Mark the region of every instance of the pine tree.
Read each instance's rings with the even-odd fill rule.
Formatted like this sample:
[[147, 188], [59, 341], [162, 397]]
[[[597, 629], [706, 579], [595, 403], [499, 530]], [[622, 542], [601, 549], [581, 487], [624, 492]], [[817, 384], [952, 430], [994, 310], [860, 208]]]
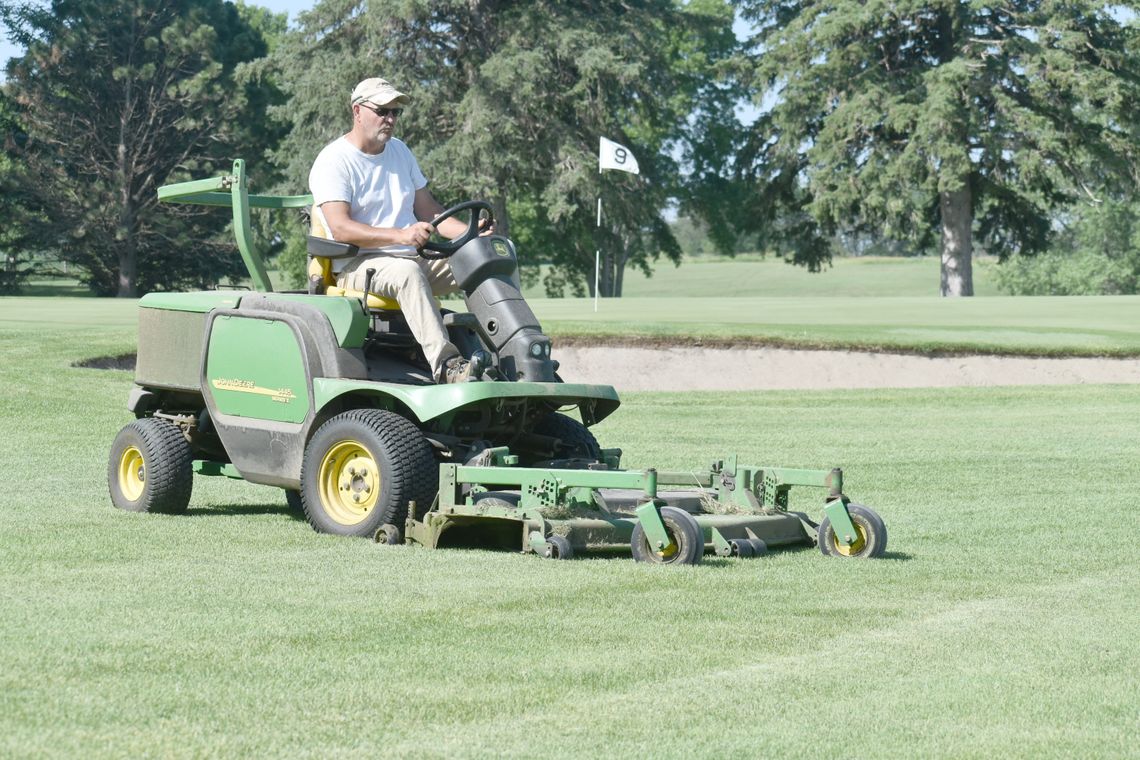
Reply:
[[221, 0], [53, 0], [49, 4], [0, 2], [0, 14], [27, 53], [9, 63], [6, 92], [16, 104], [28, 140], [17, 157], [36, 181], [25, 188], [30, 202], [45, 213], [48, 222], [35, 228], [35, 244], [83, 267], [85, 281], [98, 294], [132, 296], [153, 289], [208, 285], [244, 272], [231, 242], [220, 238], [226, 215], [200, 210], [157, 207], [156, 188], [168, 181], [226, 171], [235, 155], [264, 151], [275, 135], [263, 126], [263, 113], [275, 96], [271, 87], [235, 78], [239, 64], [263, 56], [267, 49], [260, 33], [244, 21], [237, 7]]
[[[292, 132], [277, 154], [293, 193], [304, 184], [318, 149], [348, 128], [348, 93], [361, 78], [383, 76], [414, 99], [397, 124], [397, 136], [409, 143], [443, 205], [473, 197], [493, 202], [500, 231], [515, 238], [525, 260], [543, 259], [555, 264], [546, 285], [550, 292], [592, 290], [595, 249], [609, 253], [602, 275], [602, 295], [620, 295], [622, 273], [627, 265], [646, 269], [659, 254], [678, 261], [681, 253], [662, 214], [668, 200], [686, 193], [673, 147], [689, 145], [703, 137], [690, 118], [729, 99], [709, 82], [712, 65], [732, 51], [731, 10], [726, 0], [610, 2], [526, 2], [507, 0], [325, 0], [300, 17], [300, 32], [271, 56], [291, 99], [281, 111], [292, 123]], [[598, 174], [598, 136], [604, 136], [630, 147], [640, 162], [641, 175]], [[605, 228], [595, 231], [596, 198], [604, 199]]]
[[744, 217], [770, 242], [781, 242], [791, 257], [814, 268], [829, 257], [825, 237], [847, 229], [911, 241], [918, 248], [941, 247], [941, 294], [972, 296], [972, 253], [976, 240], [1001, 258], [1040, 251], [1049, 243], [1051, 210], [1076, 198], [1135, 183], [1140, 179], [1137, 104], [1140, 100], [1140, 31], [1127, 11], [1107, 2], [893, 2], [883, 1], [781, 2], [739, 1], [740, 12], [757, 29], [744, 70], [763, 113], [741, 158], [741, 173], [752, 193]]

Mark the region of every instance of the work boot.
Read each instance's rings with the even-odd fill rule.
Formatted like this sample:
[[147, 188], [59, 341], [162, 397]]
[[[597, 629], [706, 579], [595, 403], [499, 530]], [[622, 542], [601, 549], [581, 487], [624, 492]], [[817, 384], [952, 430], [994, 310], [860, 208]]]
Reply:
[[447, 359], [444, 366], [443, 378], [443, 382], [448, 384], [466, 382], [472, 377], [472, 372], [473, 368], [471, 363], [460, 355]]

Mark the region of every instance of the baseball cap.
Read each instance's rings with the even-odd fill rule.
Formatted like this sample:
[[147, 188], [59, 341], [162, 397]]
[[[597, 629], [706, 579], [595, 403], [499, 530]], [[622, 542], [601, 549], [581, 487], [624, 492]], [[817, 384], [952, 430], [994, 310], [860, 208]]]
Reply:
[[352, 105], [366, 102], [371, 103], [379, 107], [386, 107], [396, 105], [405, 105], [410, 103], [410, 98], [405, 94], [395, 89], [389, 82], [384, 79], [376, 77], [366, 79], [357, 84], [352, 93], [350, 103]]

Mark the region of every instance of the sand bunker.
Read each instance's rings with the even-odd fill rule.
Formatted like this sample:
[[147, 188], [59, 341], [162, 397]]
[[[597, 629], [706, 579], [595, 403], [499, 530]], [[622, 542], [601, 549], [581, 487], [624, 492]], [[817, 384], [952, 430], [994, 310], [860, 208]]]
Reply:
[[736, 348], [584, 346], [556, 346], [556, 356], [562, 364], [558, 374], [567, 382], [612, 384], [620, 391], [646, 391], [880, 388], [1081, 384], [1092, 383], [1140, 383], [1140, 359], [1074, 358], [1037, 358], [998, 356], [931, 357], [871, 352], [800, 350], [757, 347]]

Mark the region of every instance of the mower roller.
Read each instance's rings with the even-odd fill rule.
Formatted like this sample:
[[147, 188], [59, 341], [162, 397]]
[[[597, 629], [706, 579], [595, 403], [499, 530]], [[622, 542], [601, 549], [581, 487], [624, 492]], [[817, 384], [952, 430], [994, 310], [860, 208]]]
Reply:
[[[637, 561], [666, 564], [697, 564], [706, 553], [742, 558], [763, 555], [772, 547], [815, 543], [826, 556], [875, 557], [885, 552], [887, 533], [880, 516], [844, 495], [842, 471], [742, 465], [732, 456], [692, 472], [621, 469], [621, 449], [601, 447], [589, 429], [620, 406], [612, 386], [563, 382], [548, 339], [520, 292], [515, 246], [503, 235], [480, 235], [480, 220], [492, 216], [490, 204], [471, 200], [449, 209], [431, 223], [468, 212], [467, 230], [455, 240], [429, 242], [422, 256], [448, 257], [468, 311], [442, 313], [450, 339], [477, 366], [477, 381], [438, 385], [395, 303], [374, 294], [339, 290], [330, 281], [330, 261], [359, 253], [353, 245], [309, 237], [310, 283], [306, 292], [274, 292], [251, 234], [250, 208], [307, 208], [312, 197], [249, 195], [244, 163], [239, 159], [226, 176], [165, 186], [158, 191], [162, 201], [232, 207], [236, 240], [255, 289], [149, 294], [140, 300], [137, 368], [127, 407], [137, 418], [121, 430], [111, 448], [108, 475], [111, 502], [122, 510], [183, 513], [189, 504], [194, 476], [224, 476], [283, 489], [289, 504], [302, 510], [315, 531], [427, 547], [498, 547], [559, 560], [594, 552], [630, 551]], [[823, 489], [821, 522], [790, 508], [789, 493], [794, 486]], [[575, 409], [581, 421], [563, 413]]]

